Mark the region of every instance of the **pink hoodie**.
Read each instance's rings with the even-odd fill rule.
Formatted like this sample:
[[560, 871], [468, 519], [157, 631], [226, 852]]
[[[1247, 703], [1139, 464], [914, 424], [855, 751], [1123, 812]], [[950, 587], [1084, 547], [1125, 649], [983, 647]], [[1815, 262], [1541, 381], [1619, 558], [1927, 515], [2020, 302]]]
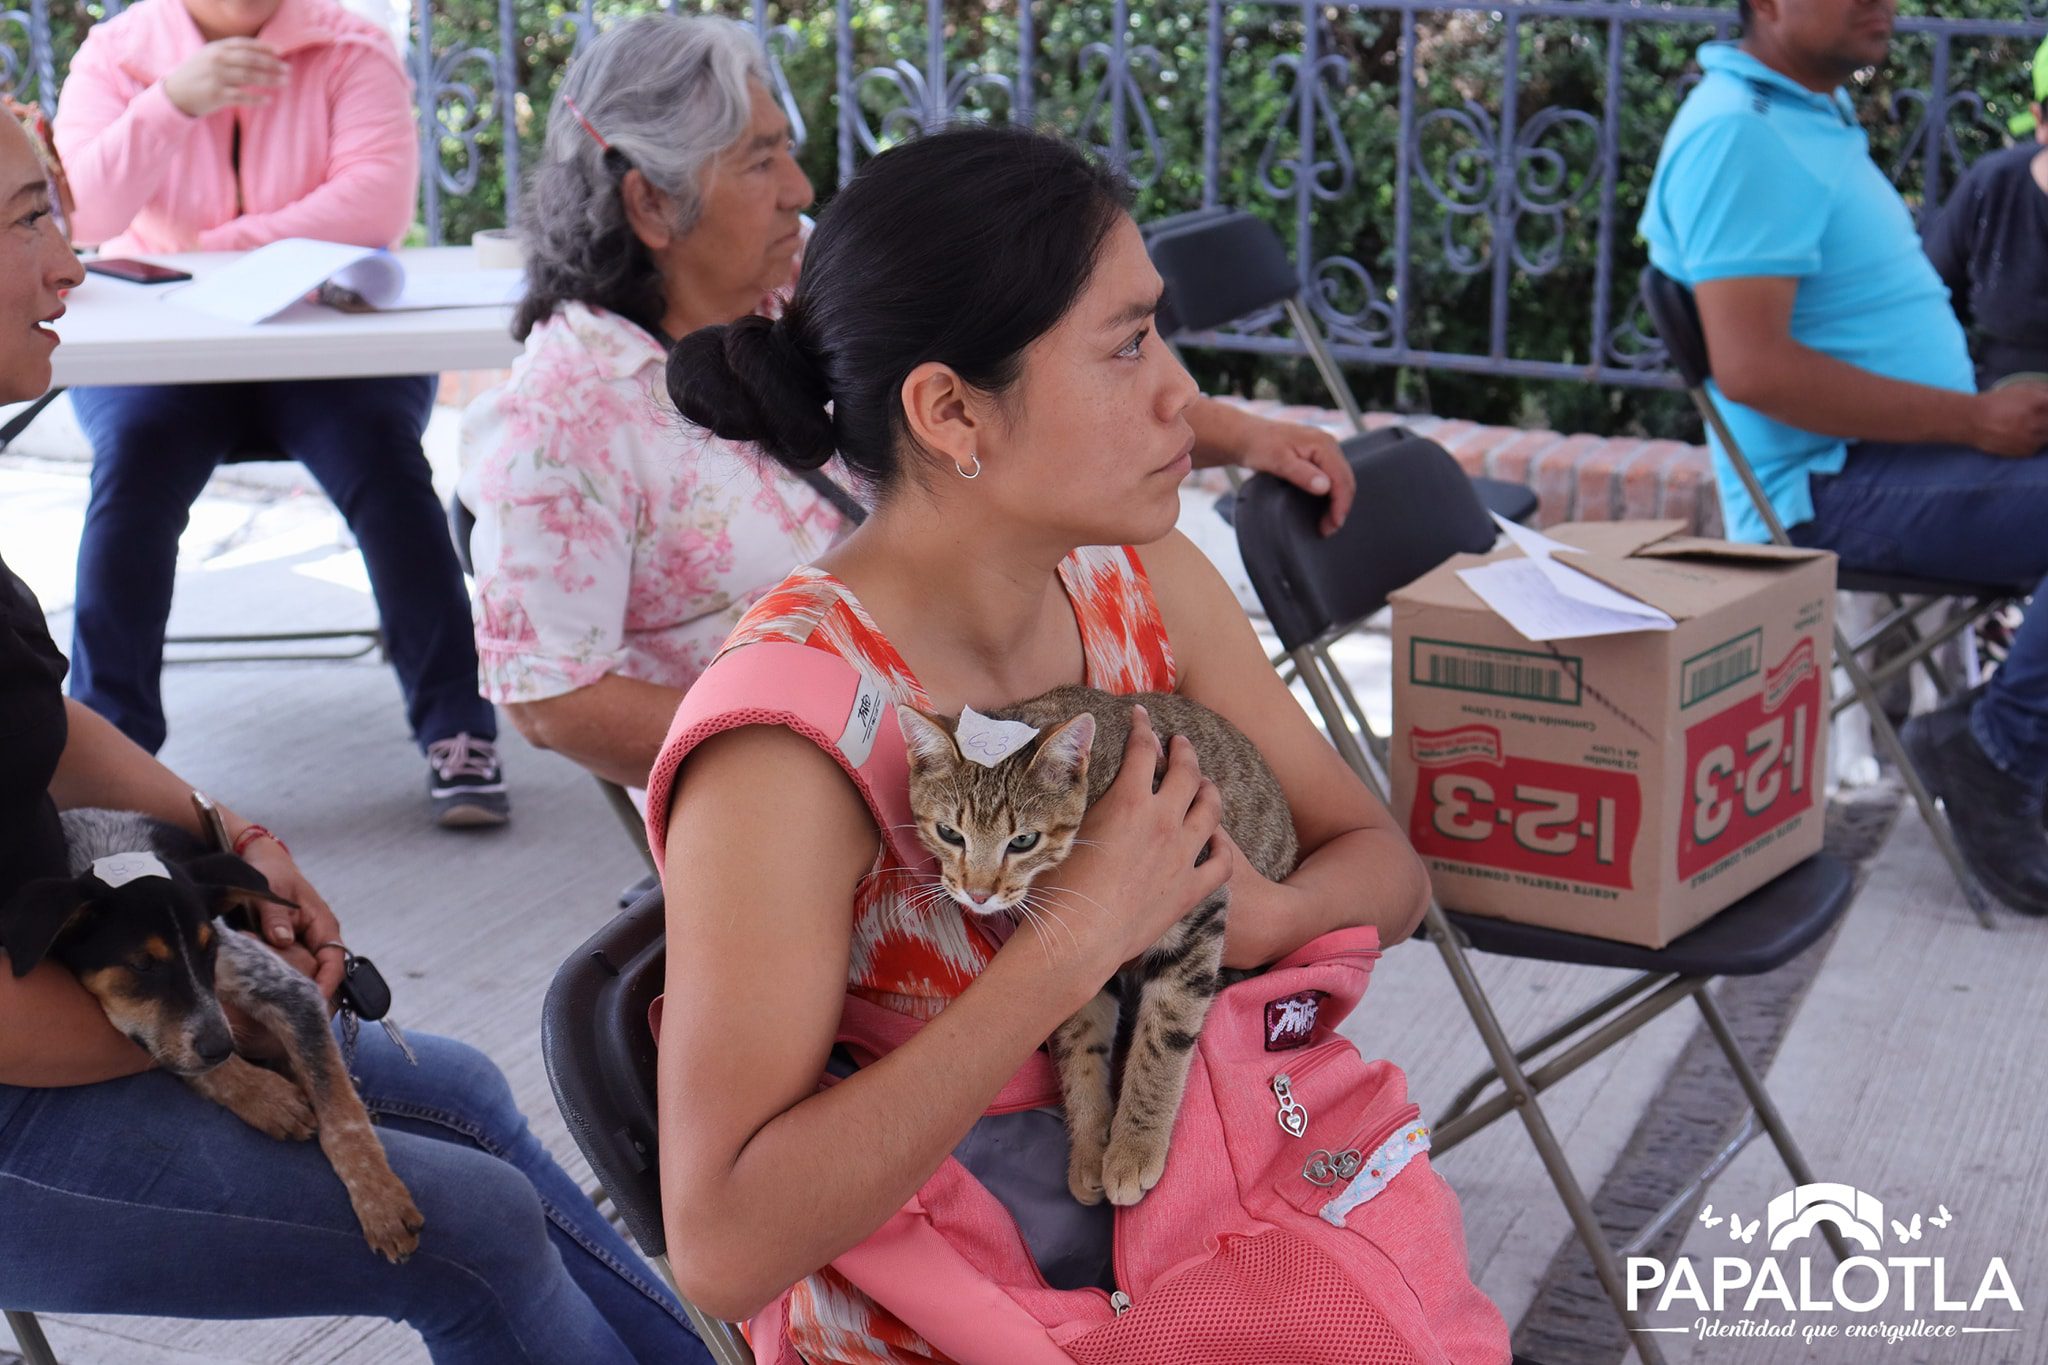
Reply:
[[[94, 24], [69, 70], [55, 123], [55, 140], [78, 201], [72, 233], [80, 244], [100, 243], [108, 253], [246, 249], [294, 236], [369, 246], [393, 246], [412, 223], [420, 150], [408, 76], [386, 31], [329, 0], [286, 0], [256, 37], [277, 49], [291, 69], [291, 83], [264, 108], [230, 106], [200, 120], [186, 116], [166, 96], [162, 79], [205, 43], [182, 0], [140, 0], [117, 17]], [[239, 171], [233, 153], [239, 131]]]

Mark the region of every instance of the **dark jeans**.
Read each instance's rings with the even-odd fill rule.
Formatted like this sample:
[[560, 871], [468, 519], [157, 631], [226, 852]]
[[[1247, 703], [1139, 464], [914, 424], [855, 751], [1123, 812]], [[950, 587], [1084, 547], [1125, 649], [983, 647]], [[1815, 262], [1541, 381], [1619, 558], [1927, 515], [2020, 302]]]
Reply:
[[2002, 770], [2038, 789], [2048, 784], [2048, 486], [2048, 451], [2027, 459], [2005, 459], [1966, 446], [1853, 443], [1841, 473], [1810, 478], [1816, 518], [1789, 531], [1797, 544], [1835, 551], [1845, 566], [1861, 570], [2031, 588], [2036, 599], [2006, 658], [1973, 711], [1971, 725], [1977, 741]]
[[0, 1088], [0, 1305], [14, 1310], [239, 1319], [339, 1315], [400, 1319], [421, 1333], [436, 1365], [707, 1365], [710, 1356], [689, 1329], [678, 1302], [532, 1135], [499, 1069], [474, 1049], [445, 1038], [412, 1034], [420, 1066], [408, 1065], [378, 1027], [364, 1028], [354, 1069], [390, 1160], [426, 1219], [419, 1251], [403, 1265], [391, 1266], [366, 1245], [342, 1185], [314, 1142], [277, 1142], [160, 1071], [89, 1086], [45, 1089]]
[[422, 745], [460, 733], [495, 738], [495, 712], [478, 694], [478, 666], [466, 589], [420, 442], [434, 400], [434, 376], [312, 381], [74, 389], [72, 404], [94, 450], [90, 499], [78, 556], [71, 692], [150, 752], [167, 736], [159, 682], [178, 543], [193, 504], [215, 468], [230, 456], [294, 458], [308, 469], [342, 513], [361, 547], [414, 737]]

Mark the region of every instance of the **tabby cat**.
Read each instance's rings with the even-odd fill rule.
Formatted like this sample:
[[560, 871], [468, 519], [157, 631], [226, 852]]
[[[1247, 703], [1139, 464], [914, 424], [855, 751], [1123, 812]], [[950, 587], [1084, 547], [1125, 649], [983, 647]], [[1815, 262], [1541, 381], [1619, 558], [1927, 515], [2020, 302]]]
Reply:
[[[1071, 684], [994, 713], [992, 719], [1020, 721], [1039, 730], [1038, 737], [988, 766], [964, 757], [955, 738], [958, 723], [902, 704], [897, 708], [908, 753], [910, 806], [920, 838], [938, 859], [941, 886], [961, 905], [980, 916], [1023, 916], [1056, 944], [1058, 908], [1077, 914], [1088, 909], [1030, 891], [1033, 880], [1069, 857], [1086, 809], [1108, 789], [1121, 767], [1135, 705], [1143, 704], [1162, 743], [1177, 733], [1192, 741], [1201, 771], [1220, 788], [1223, 824], [1253, 869], [1277, 882], [1294, 869], [1298, 842], [1284, 793], [1254, 745], [1226, 719], [1198, 703], [1170, 692], [1118, 695]], [[1135, 1204], [1159, 1181], [1198, 1035], [1220, 982], [1228, 886], [1209, 896], [1165, 934], [1122, 978], [1122, 998], [1136, 1003], [1120, 1098], [1112, 1093], [1112, 1048], [1118, 1035], [1119, 996], [1106, 988], [1054, 1033], [1047, 1045], [1060, 1079], [1070, 1142], [1069, 1186], [1081, 1203]]]

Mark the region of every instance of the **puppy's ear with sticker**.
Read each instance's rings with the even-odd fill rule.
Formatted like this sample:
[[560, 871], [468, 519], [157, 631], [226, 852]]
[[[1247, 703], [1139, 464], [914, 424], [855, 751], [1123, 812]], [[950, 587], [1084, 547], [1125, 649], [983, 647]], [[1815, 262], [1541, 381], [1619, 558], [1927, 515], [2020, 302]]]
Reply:
[[22, 978], [43, 961], [64, 930], [86, 909], [91, 900], [82, 878], [43, 878], [25, 884], [0, 910], [0, 948], [6, 949], [13, 977]]
[[274, 893], [264, 875], [237, 855], [229, 853], [211, 853], [184, 863], [183, 870], [199, 887], [214, 914], [223, 915], [238, 909], [254, 911], [259, 901], [298, 909], [296, 903]]
[[932, 715], [906, 703], [897, 703], [896, 710], [900, 728], [906, 747], [909, 766], [913, 774], [951, 770], [961, 757], [955, 740], [951, 723], [944, 718]]

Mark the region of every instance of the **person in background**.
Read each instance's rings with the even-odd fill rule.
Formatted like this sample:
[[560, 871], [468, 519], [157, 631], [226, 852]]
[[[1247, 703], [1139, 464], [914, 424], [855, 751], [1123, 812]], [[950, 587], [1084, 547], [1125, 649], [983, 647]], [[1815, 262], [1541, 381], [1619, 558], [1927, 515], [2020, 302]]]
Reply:
[[2043, 101], [2048, 99], [2048, 41], [2044, 41], [2032, 59], [2032, 99], [2028, 112], [2015, 116], [2009, 123], [2019, 141], [2011, 148], [1979, 158], [1953, 189], [1925, 233], [1926, 253], [1948, 288], [1958, 313], [1975, 331], [1978, 385], [1988, 388], [2018, 374], [2048, 378], [2048, 144], [2048, 127], [2043, 126]]
[[[0, 1304], [17, 1311], [245, 1319], [343, 1315], [402, 1320], [421, 1334], [435, 1365], [678, 1365], [709, 1361], [677, 1302], [543, 1147], [518, 1109], [505, 1078], [485, 1055], [454, 1040], [414, 1032], [415, 1067], [379, 1029], [363, 1030], [351, 1067], [390, 1161], [426, 1218], [418, 1253], [392, 1266], [367, 1248], [347, 1195], [316, 1143], [273, 1140], [152, 1064], [68, 971], [47, 960], [17, 977], [0, 945]], [[66, 668], [32, 593], [0, 562], [0, 904], [30, 880], [68, 873], [60, 810], [93, 806], [140, 811], [203, 836], [190, 786], [61, 688]], [[65, 292], [80, 283], [80, 265], [54, 226], [50, 191], [29, 139], [11, 119], [0, 124], [0, 404], [33, 400], [48, 388]], [[343, 932], [335, 916], [275, 835], [222, 807], [231, 842], [295, 908], [265, 907], [266, 942], [333, 997], [344, 972]]]
[[[94, 451], [91, 494], [78, 559], [72, 693], [152, 753], [167, 736], [159, 679], [179, 541], [192, 504], [223, 459], [289, 457], [305, 465], [343, 514], [362, 549], [413, 735], [429, 759], [428, 787], [435, 821], [447, 827], [502, 825], [510, 808], [495, 750], [496, 716], [480, 694], [465, 588], [420, 441], [435, 399], [435, 376], [84, 388], [70, 397]], [[294, 236], [385, 248], [398, 242], [412, 221], [419, 157], [409, 80], [389, 36], [330, 0], [142, 0], [90, 29], [62, 89], [54, 136], [77, 201], [71, 235], [110, 254], [245, 250]], [[133, 287], [95, 280], [93, 290]]]
[[[1714, 394], [1780, 521], [1797, 544], [1830, 550], [1855, 569], [1970, 582], [2035, 585], [2048, 576], [2048, 459], [2048, 385], [2021, 384], [1979, 393], [1964, 333], [1903, 201], [1873, 159], [1842, 82], [1888, 56], [1895, 0], [1741, 0], [1744, 38], [1702, 47], [1703, 80], [1687, 97], [1665, 138], [1640, 226], [1655, 266], [1694, 290], [1709, 351]], [[2015, 911], [2048, 916], [2048, 837], [2042, 827], [2048, 778], [2048, 614], [2035, 612], [2021, 624], [2006, 659], [1985, 688], [1908, 722], [1901, 737], [1930, 789], [1944, 801], [1966, 861], [1985, 887]], [[1719, 448], [1715, 452], [1721, 501], [1732, 539], [1764, 542], [1769, 532]]]
[[[829, 549], [859, 510], [840, 465], [800, 476], [680, 418], [663, 387], [668, 347], [687, 333], [755, 313], [777, 316], [797, 273], [814, 192], [794, 158], [789, 123], [774, 99], [765, 55], [751, 29], [721, 18], [655, 16], [622, 21], [598, 38], [569, 67], [551, 111], [543, 159], [522, 202], [521, 236], [529, 287], [514, 329], [526, 346], [507, 383], [475, 400], [464, 413], [462, 500], [475, 514], [476, 632], [485, 690], [526, 738], [624, 786], [642, 786], [679, 702], [750, 604], [791, 569]], [[1270, 472], [1331, 499], [1326, 531], [1342, 521], [1352, 498], [1352, 475], [1335, 438], [1320, 429], [1264, 419], [1227, 404], [1199, 398], [1190, 410], [1198, 465], [1233, 463]]]

